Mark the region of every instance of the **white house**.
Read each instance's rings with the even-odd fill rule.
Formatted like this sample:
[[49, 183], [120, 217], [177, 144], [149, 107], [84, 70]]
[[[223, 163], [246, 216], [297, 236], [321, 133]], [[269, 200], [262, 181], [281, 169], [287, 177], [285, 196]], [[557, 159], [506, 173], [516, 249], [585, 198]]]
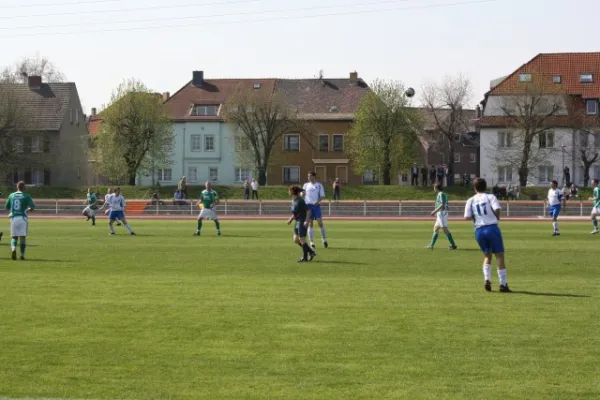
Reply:
[[[480, 137], [481, 165], [481, 176], [487, 180], [489, 185], [519, 185], [518, 170], [524, 146], [522, 131], [528, 106], [534, 105], [535, 120], [544, 123], [534, 131], [544, 130], [531, 142], [531, 155], [529, 163], [528, 185], [545, 186], [555, 179], [561, 184], [566, 184], [565, 167], [569, 169], [570, 181], [582, 186], [584, 182], [584, 171], [582, 159], [591, 159], [599, 147], [600, 120], [598, 113], [600, 94], [600, 53], [561, 53], [557, 54], [540, 54], [506, 77], [493, 80], [483, 102]], [[600, 177], [600, 164], [599, 159], [589, 170], [591, 178]]]
[[223, 120], [223, 107], [228, 97], [241, 87], [259, 91], [273, 91], [276, 80], [262, 79], [217, 79], [205, 80], [203, 71], [194, 71], [192, 80], [171, 96], [164, 94], [165, 104], [172, 117], [175, 137], [172, 158], [169, 166], [156, 171], [156, 176], [147, 176], [139, 178], [138, 185], [151, 185], [155, 182], [165, 185], [175, 185], [184, 175], [189, 185], [201, 185], [207, 181], [221, 185], [242, 184], [244, 180], [251, 178], [252, 169], [240, 161], [235, 150], [236, 138], [232, 126]]

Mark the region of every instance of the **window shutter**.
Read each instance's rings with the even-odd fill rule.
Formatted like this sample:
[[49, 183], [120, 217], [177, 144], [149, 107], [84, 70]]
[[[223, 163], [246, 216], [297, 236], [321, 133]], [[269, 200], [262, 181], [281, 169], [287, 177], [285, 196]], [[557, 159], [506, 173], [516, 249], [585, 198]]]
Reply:
[[44, 172], [44, 185], [50, 185], [50, 181], [51, 173], [49, 169], [45, 169]]

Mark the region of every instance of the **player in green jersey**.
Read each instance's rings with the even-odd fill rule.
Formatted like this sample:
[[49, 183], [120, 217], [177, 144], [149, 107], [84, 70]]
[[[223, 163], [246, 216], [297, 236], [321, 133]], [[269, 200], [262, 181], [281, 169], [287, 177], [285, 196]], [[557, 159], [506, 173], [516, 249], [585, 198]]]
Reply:
[[26, 240], [28, 229], [28, 220], [27, 213], [34, 210], [35, 205], [30, 195], [24, 192], [25, 187], [25, 183], [21, 181], [17, 183], [17, 191], [13, 193], [9, 196], [5, 206], [5, 209], [10, 211], [9, 217], [11, 220], [11, 255], [13, 260], [17, 260], [17, 244], [20, 243], [21, 260], [25, 259]]
[[594, 229], [590, 234], [594, 235], [599, 233], [597, 217], [600, 215], [600, 187], [598, 187], [599, 182], [597, 178], [592, 180], [593, 194], [593, 206], [591, 214], [591, 217]]
[[434, 226], [434, 230], [430, 244], [425, 248], [433, 249], [438, 238], [438, 232], [440, 228], [443, 230], [450, 244], [449, 250], [455, 250], [457, 247], [451, 233], [448, 228], [448, 199], [447, 194], [443, 192], [441, 183], [436, 183], [434, 186], [434, 190], [437, 195], [434, 211], [431, 212], [431, 216], [436, 216], [436, 222]]
[[96, 225], [96, 219], [95, 215], [98, 208], [98, 204], [101, 203], [98, 199], [96, 195], [91, 188], [88, 188], [87, 198], [86, 203], [88, 206], [83, 210], [82, 215], [87, 216], [86, 222], [92, 219], [92, 225]]
[[198, 205], [201, 209], [200, 213], [197, 220], [197, 230], [194, 234], [194, 236], [200, 236], [202, 227], [203, 219], [210, 219], [214, 220], [216, 227], [217, 235], [220, 236], [221, 234], [220, 227], [220, 223], [216, 214], [215, 207], [219, 202], [219, 198], [217, 192], [212, 189], [210, 182], [206, 182], [205, 187], [206, 189], [201, 192], [200, 199]]

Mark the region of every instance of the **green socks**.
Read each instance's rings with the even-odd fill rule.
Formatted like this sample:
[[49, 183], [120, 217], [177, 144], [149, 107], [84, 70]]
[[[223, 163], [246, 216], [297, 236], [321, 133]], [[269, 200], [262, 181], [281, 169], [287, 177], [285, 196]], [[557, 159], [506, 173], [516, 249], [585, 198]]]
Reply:
[[431, 246], [433, 247], [435, 244], [437, 240], [439, 235], [438, 234], [436, 231], [435, 233], [433, 233], [430, 245]]
[[20, 245], [20, 250], [22, 257], [25, 254], [26, 244], [25, 242], [21, 242]]
[[452, 247], [456, 246], [453, 238], [451, 233], [449, 232], [446, 236]]

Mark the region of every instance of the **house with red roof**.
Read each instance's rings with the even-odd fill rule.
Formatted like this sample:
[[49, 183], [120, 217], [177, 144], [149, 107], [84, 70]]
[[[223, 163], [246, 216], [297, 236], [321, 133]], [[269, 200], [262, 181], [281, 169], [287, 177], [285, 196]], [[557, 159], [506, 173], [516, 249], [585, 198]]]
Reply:
[[[521, 100], [527, 98], [535, 104], [536, 123], [533, 128], [536, 133], [531, 144], [531, 155], [529, 159], [527, 185], [546, 186], [552, 179], [566, 185], [568, 179], [579, 186], [584, 183], [583, 154], [593, 154], [600, 146], [600, 125], [599, 110], [600, 88], [600, 52], [588, 53], [562, 53], [540, 54], [518, 68], [509, 75], [491, 82], [490, 89], [485, 95], [480, 126], [481, 176], [487, 180], [489, 185], [498, 184], [502, 185], [519, 184], [519, 168], [523, 169], [520, 161], [523, 145], [519, 122], [525, 119], [526, 108]], [[590, 176], [600, 178], [600, 163], [595, 163], [590, 170]], [[565, 174], [566, 167], [570, 171]]]

